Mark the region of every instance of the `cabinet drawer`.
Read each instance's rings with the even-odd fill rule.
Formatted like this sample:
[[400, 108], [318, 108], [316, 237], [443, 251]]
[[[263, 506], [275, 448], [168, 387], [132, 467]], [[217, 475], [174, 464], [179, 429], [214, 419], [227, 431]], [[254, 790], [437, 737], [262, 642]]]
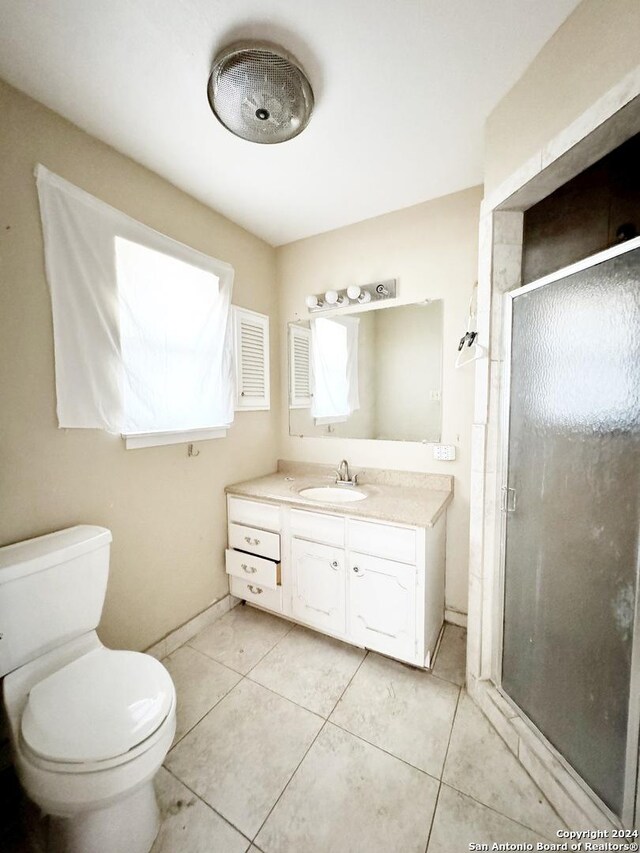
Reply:
[[279, 506], [261, 503], [254, 501], [245, 500], [233, 497], [229, 497], [228, 502], [228, 517], [230, 522], [234, 522], [268, 530], [276, 531], [280, 531], [280, 510]]
[[345, 519], [341, 517], [297, 510], [291, 510], [290, 514], [292, 535], [302, 538], [332, 545], [344, 546], [345, 534]]
[[416, 531], [412, 529], [402, 528], [389, 525], [368, 522], [352, 519], [348, 520], [349, 548], [364, 553], [405, 563], [416, 564]]
[[280, 586], [275, 589], [270, 589], [266, 586], [245, 581], [230, 575], [229, 579], [230, 583], [230, 591], [232, 595], [255, 604], [269, 610], [280, 613], [282, 612], [282, 590]]
[[273, 533], [240, 524], [229, 523], [229, 544], [231, 548], [244, 551], [276, 561], [280, 561], [280, 537], [278, 533]]
[[226, 573], [253, 584], [263, 585], [273, 589], [280, 585], [280, 564], [263, 558], [233, 550], [226, 549]]

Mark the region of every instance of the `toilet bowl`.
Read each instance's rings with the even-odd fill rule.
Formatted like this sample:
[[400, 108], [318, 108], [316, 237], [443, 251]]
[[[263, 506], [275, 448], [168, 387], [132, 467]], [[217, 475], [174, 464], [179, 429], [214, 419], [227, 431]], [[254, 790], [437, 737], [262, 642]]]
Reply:
[[[95, 632], [105, 588], [110, 534], [102, 528], [81, 527], [0, 549], [0, 624], [6, 625], [0, 645], [0, 673], [4, 673], [3, 697], [17, 774], [26, 793], [51, 818], [49, 836], [54, 853], [148, 853], [159, 829], [159, 814], [152, 782], [167, 753], [175, 735], [176, 692], [169, 674], [159, 661], [142, 653], [105, 649]], [[43, 622], [22, 613], [32, 628], [27, 637], [18, 612], [27, 601]], [[65, 618], [64, 595], [69, 596]]]

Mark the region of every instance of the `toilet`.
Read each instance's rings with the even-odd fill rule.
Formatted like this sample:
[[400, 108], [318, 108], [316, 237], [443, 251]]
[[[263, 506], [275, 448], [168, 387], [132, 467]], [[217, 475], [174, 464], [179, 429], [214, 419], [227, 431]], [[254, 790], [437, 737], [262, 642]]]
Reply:
[[49, 846], [58, 853], [148, 853], [159, 828], [159, 813], [152, 782], [171, 745], [175, 734], [176, 696], [171, 677], [162, 664], [147, 654], [106, 649], [95, 634], [104, 603], [108, 575], [111, 532], [103, 527], [82, 525], [0, 548], [0, 676], [4, 676], [3, 697], [17, 776], [28, 796], [50, 817]]

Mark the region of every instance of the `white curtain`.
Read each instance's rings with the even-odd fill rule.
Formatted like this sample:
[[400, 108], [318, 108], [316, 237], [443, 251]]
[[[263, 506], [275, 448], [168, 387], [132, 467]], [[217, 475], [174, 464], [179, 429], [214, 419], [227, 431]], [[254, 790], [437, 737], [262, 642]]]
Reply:
[[233, 373], [230, 310], [234, 268], [165, 236], [123, 214], [39, 165], [36, 174], [44, 239], [46, 272], [52, 300], [58, 423], [60, 427], [98, 428], [117, 434], [178, 431], [229, 425], [233, 419]]
[[311, 339], [313, 382], [313, 393], [311, 413], [318, 423], [329, 423], [347, 419], [353, 411], [359, 409], [358, 366], [358, 341], [359, 319], [354, 317], [336, 317], [332, 318], [315, 318], [311, 320]]

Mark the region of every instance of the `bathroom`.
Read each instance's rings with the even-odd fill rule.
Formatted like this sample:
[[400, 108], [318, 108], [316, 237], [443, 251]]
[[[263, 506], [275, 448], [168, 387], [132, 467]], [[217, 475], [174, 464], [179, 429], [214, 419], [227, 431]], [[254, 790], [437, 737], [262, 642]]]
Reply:
[[[566, 285], [558, 271], [604, 252], [602, 263], [633, 263], [640, 217], [637, 159], [640, 128], [640, 7], [636, 0], [546, 0], [490, 3], [337, 4], [160, 2], [89, 4], [74, 0], [0, 0], [0, 436], [0, 672], [4, 675], [0, 743], [0, 850], [149, 853], [224, 851], [467, 851], [474, 845], [583, 845], [568, 833], [598, 830], [600, 842], [636, 847], [640, 646], [635, 642], [638, 458], [637, 296], [609, 292], [568, 312], [553, 310], [572, 347], [541, 375], [545, 406], [570, 401], [591, 430], [595, 411], [611, 440], [593, 450], [533, 429], [520, 444], [517, 431], [537, 422], [526, 353], [556, 352], [532, 311], [533, 346], [518, 350], [518, 319], [538, 295]], [[202, 274], [218, 279], [214, 356], [221, 372], [190, 423], [145, 425], [149, 403], [162, 401], [169, 381], [160, 364], [125, 391], [141, 403], [124, 425], [114, 371], [132, 338], [122, 324], [113, 333], [113, 297], [139, 261], [136, 245], [197, 273], [166, 313], [179, 342], [178, 315], [198, 327]], [[302, 115], [289, 141], [258, 145], [225, 127], [210, 78], [226, 47], [250, 40], [282, 50], [300, 86]], [[343, 335], [346, 364], [354, 360], [349, 335], [357, 327], [358, 354], [338, 411], [323, 411], [337, 384], [322, 381], [322, 324]], [[211, 378], [203, 344], [170, 388], [169, 403]], [[128, 705], [159, 702], [143, 733], [117, 744]], [[575, 389], [587, 371], [611, 406]], [[568, 585], [554, 585], [548, 554], [566, 562]], [[528, 486], [544, 498], [526, 531]], [[76, 680], [44, 679], [66, 673], [74, 661]], [[619, 413], [613, 429], [601, 412]]]

